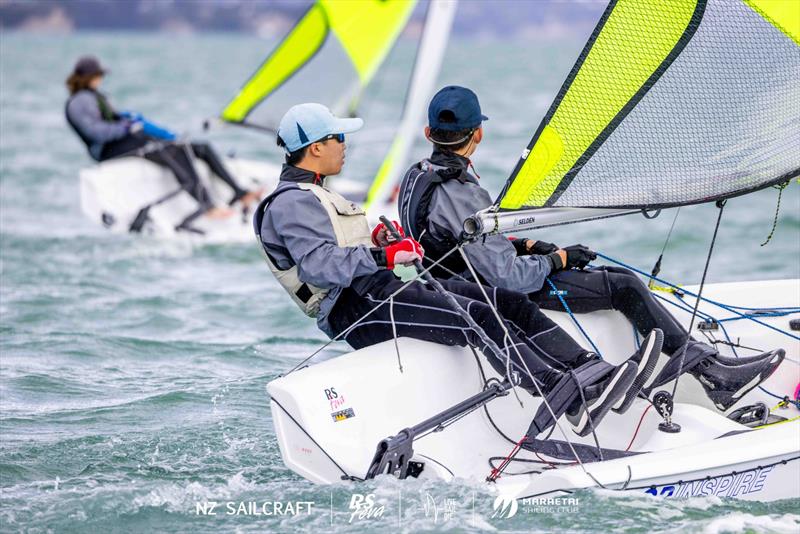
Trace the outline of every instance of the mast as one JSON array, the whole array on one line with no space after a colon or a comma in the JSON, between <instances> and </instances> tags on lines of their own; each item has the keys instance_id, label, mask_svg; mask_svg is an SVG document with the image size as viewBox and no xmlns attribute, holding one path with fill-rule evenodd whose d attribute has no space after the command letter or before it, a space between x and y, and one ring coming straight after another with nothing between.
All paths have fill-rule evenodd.
<instances>
[{"instance_id":1,"label":"mast","mask_svg":"<svg viewBox=\"0 0 800 534\"><path fill-rule=\"evenodd\" d=\"M412 75L407 93L402 117L391 147L368 192L364 206L368 211L373 204L387 202L402 170L402 166L407 160L415 138L421 130L424 118L424 113L436 83L447 45L458 0L430 0L420 45L418 50Z\"/></svg>"}]
</instances>

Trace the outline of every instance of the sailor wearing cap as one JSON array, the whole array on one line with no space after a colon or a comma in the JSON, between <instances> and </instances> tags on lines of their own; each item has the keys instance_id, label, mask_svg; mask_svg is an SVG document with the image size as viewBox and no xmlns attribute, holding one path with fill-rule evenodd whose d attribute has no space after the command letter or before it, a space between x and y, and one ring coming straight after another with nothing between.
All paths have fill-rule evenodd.
<instances>
[{"instance_id":1,"label":"sailor wearing cap","mask_svg":"<svg viewBox=\"0 0 800 534\"><path fill-rule=\"evenodd\" d=\"M255 202L261 196L260 192L248 191L240 187L211 146L203 142L177 143L175 134L149 121L137 113L115 110L100 89L103 79L109 72L95 56L84 56L78 60L66 82L70 94L65 107L65 113L68 124L85 144L92 159L100 161L126 156L140 156L170 169L180 184L199 203L199 210L184 222L187 230L189 220L201 214L214 218L223 218L234 214L231 210L213 205L208 193L201 183L190 158L194 156L205 161L214 174L227 184L234 191L230 204L240 201L246 205Z\"/></svg>"},{"instance_id":2,"label":"sailor wearing cap","mask_svg":"<svg viewBox=\"0 0 800 534\"><path fill-rule=\"evenodd\" d=\"M424 256L424 250L415 239L392 240L382 224L371 231L362 208L326 187L329 177L340 173L344 165L346 136L362 128L362 119L337 119L325 106L311 103L292 107L280 122L277 143L285 149L286 158L276 190L260 204L254 215L254 229L271 272L303 312L317 320L318 327L332 338L339 336L357 349L398 337L410 337L447 345L480 347L499 374L506 375L507 354L493 354L459 314L453 311L445 297L417 280L403 289L403 283L392 271L395 265L408 265ZM535 393L534 379L547 396L557 417L570 409L575 417L575 432L587 434L612 406L639 392L631 389L637 374L633 361L615 367L599 360L565 335L558 354L545 355L530 338L549 328L560 330L524 294L498 289L493 292L498 311L484 301L480 287L473 283L447 279L444 286L499 347L517 346L510 354L511 369L520 372L522 387ZM553 423L549 410L543 409L534 418L534 428L542 432ZM643 344L643 350L658 353L660 343ZM580 403L580 387L589 404ZM505 320L501 325L494 313L499 313ZM402 237L402 226L394 224Z\"/></svg>"},{"instance_id":3,"label":"sailor wearing cap","mask_svg":"<svg viewBox=\"0 0 800 534\"><path fill-rule=\"evenodd\" d=\"M682 372L688 372L699 380L710 398L720 410L727 410L746 393L768 378L783 360L784 351L779 349L748 358L726 358L710 345L689 338L687 333L635 274L627 269L607 266L584 269L597 255L582 244L562 248L541 240L506 238L496 234L465 246L464 251L483 284L529 294L531 300L544 309L563 311L562 297L575 313L585 313L602 310L615 310L623 313L643 337L656 328L664 332L663 350L673 357L647 386L651 390L673 380ZM493 205L489 192L481 186L477 176L470 173L471 158L483 138L482 121L486 120L475 93L465 87L449 86L439 91L430 102L425 135L434 145L431 157L411 166L402 180L398 201L401 220L409 235L418 239L427 252L427 258L431 263L440 259L458 243L464 219ZM445 268L436 270L437 276L472 278L460 254L451 254L442 263ZM545 350L559 352L563 338L554 330L541 332L536 343ZM545 281L548 275L558 290L554 291ZM647 363L637 359L640 369Z\"/></svg>"}]
</instances>

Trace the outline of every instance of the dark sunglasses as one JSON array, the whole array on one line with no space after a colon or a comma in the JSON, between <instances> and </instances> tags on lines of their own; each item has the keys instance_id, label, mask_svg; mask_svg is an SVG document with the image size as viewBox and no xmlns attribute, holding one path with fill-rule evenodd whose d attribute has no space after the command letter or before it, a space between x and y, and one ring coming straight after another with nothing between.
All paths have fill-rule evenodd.
<instances>
[{"instance_id":1,"label":"dark sunglasses","mask_svg":"<svg viewBox=\"0 0 800 534\"><path fill-rule=\"evenodd\" d=\"M317 141L315 142L322 142L326 141L330 139L335 139L340 143L344 143L345 141L345 134L341 133L337 133L339 134L330 134L324 137Z\"/></svg>"}]
</instances>

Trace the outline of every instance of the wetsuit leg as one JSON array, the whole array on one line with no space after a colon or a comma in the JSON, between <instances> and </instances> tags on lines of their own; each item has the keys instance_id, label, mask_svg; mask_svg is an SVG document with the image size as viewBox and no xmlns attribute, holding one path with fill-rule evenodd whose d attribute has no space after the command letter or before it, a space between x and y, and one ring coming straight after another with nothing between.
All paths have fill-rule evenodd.
<instances>
[{"instance_id":1,"label":"wetsuit leg","mask_svg":"<svg viewBox=\"0 0 800 534\"><path fill-rule=\"evenodd\" d=\"M212 203L209 194L203 185L183 147L171 144L162 148L148 152L143 156L148 160L168 168L172 171L180 185L197 201L204 210L212 207Z\"/></svg>"},{"instance_id":2,"label":"wetsuit leg","mask_svg":"<svg viewBox=\"0 0 800 534\"><path fill-rule=\"evenodd\" d=\"M451 346L464 346L468 344L480 348L486 355L490 363L501 376L506 375L506 354L493 354L457 312L453 310L443 296L421 283L414 283L395 296L391 312L388 303L380 307L343 338L356 349L393 339L392 315L398 337L409 337ZM506 346L511 357L511 370L519 372L522 387L536 391L526 370L526 366L544 391L548 391L560 378L561 373L553 369L535 353L512 331L507 339L489 306L482 302L458 295L453 295L502 351ZM345 291L330 314L329 321L336 334L342 332L403 284L399 280L359 296L351 288ZM523 357L520 362L517 352Z\"/></svg>"},{"instance_id":3,"label":"wetsuit leg","mask_svg":"<svg viewBox=\"0 0 800 534\"><path fill-rule=\"evenodd\" d=\"M588 351L583 348L568 334L564 330L542 313L538 306L524 294L499 288L484 286L485 291L494 306L506 321L510 329L516 332L519 337L524 340L531 349L556 369L564 369L578 366L586 361ZM485 302L485 297L479 286L473 283L450 279L441 281L444 287L451 292L481 302Z\"/></svg>"},{"instance_id":4,"label":"wetsuit leg","mask_svg":"<svg viewBox=\"0 0 800 534\"><path fill-rule=\"evenodd\" d=\"M682 348L687 338L687 332L655 297L635 273L623 268L615 267L603 267L590 269L562 271L552 275L551 279L574 313L585 313L601 310L616 310L622 313L634 326L641 336L645 336L654 328L660 328L664 334L663 348L665 353L672 354ZM548 284L543 289L529 296L543 308L558 311L564 311L562 303Z\"/></svg>"},{"instance_id":5,"label":"wetsuit leg","mask_svg":"<svg viewBox=\"0 0 800 534\"><path fill-rule=\"evenodd\" d=\"M664 339L663 348L665 353L672 354L681 349L687 340L688 334L684 328L655 296L635 273L620 267L606 267L615 308L624 314L634 325L641 335L645 335L655 328L660 328L664 333Z\"/></svg>"},{"instance_id":6,"label":"wetsuit leg","mask_svg":"<svg viewBox=\"0 0 800 534\"><path fill-rule=\"evenodd\" d=\"M196 157L204 161L209 167L211 171L228 185L234 192L234 200L240 198L247 193L238 185L233 177L225 167L221 160L213 149L208 143L200 142L191 142L191 148Z\"/></svg>"},{"instance_id":7,"label":"wetsuit leg","mask_svg":"<svg viewBox=\"0 0 800 534\"><path fill-rule=\"evenodd\" d=\"M564 311L564 307L559 298L559 294L566 300L573 312L578 313L586 313L601 310L607 310L614 309L606 271L600 267L583 270L569 270L556 272L550 275L550 279L556 287L558 293L552 289L549 284L545 283L541 290L528 296L543 309L558 311Z\"/></svg>"},{"instance_id":8,"label":"wetsuit leg","mask_svg":"<svg viewBox=\"0 0 800 534\"><path fill-rule=\"evenodd\" d=\"M99 159L99 161L104 161L114 158L135 155L135 152L144 147L150 141L146 136L139 134L131 134L122 138L105 144Z\"/></svg>"},{"instance_id":9,"label":"wetsuit leg","mask_svg":"<svg viewBox=\"0 0 800 534\"><path fill-rule=\"evenodd\" d=\"M588 400L602 401L609 407L624 395L635 377L635 365L627 363L616 368L602 361L590 361L567 373L553 369L510 329L508 338L490 306L484 302L453 293L455 298L501 349L509 348L511 370L520 372L521 386L534 395L538 392L524 367L529 369L557 418L572 408L580 407L580 389L595 385L597 390L594 394L588 389L584 393ZM450 306L446 300L433 289L417 282L395 296L392 310L388 303L381 306L343 337L350 345L357 349L391 339L396 331L398 337L410 337L447 345L476 346L484 352L493 368L502 376L506 375L506 354L494 355L482 342L480 338ZM350 288L345 290L329 316L329 321L336 335L344 331L401 286L402 282L396 281L360 296ZM532 427L538 433L549 427L554 421L549 409L542 405L535 415ZM606 376L627 376L627 383L619 382L617 391L606 393ZM599 423L603 415L596 412L592 417L595 423Z\"/></svg>"}]
</instances>

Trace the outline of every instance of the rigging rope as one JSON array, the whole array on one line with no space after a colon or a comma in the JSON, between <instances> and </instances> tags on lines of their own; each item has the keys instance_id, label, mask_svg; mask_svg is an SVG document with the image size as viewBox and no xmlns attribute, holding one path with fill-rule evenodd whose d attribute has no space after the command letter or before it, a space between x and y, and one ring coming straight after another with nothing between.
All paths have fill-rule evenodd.
<instances>
[{"instance_id":1,"label":"rigging rope","mask_svg":"<svg viewBox=\"0 0 800 534\"><path fill-rule=\"evenodd\" d=\"M717 219L709 248L698 292L698 294L689 324L686 340L681 350L680 358L678 367L677 376L673 385L672 398L675 398L677 387L684 368L686 350L691 339L691 334L698 311L712 255L725 205L725 200L716 202L719 210Z\"/></svg>"},{"instance_id":2,"label":"rigging rope","mask_svg":"<svg viewBox=\"0 0 800 534\"><path fill-rule=\"evenodd\" d=\"M759 309L740 306L731 306L705 297L701 297L697 294L676 285L663 279L656 277L655 280L686 294L730 312L738 316L743 319L748 319L769 329L773 330L796 340L800 340L800 337L758 320L754 316L737 311L738 310L759 311ZM649 276L647 273L631 265L596 251L595 251L600 258L624 267L645 277ZM766 308L769 310L776 310L785 311L787 315L800 312L800 308L786 307L780 307L778 308Z\"/></svg>"},{"instance_id":3,"label":"rigging rope","mask_svg":"<svg viewBox=\"0 0 800 534\"><path fill-rule=\"evenodd\" d=\"M660 273L663 256L669 242L677 221L681 209L679 206L676 211L676 212L659 256L652 270L648 284L648 288L652 290L666 290L663 287L655 286L655 278Z\"/></svg>"},{"instance_id":4,"label":"rigging rope","mask_svg":"<svg viewBox=\"0 0 800 534\"><path fill-rule=\"evenodd\" d=\"M777 228L779 212L781 203L781 199L783 191L789 184L791 180L789 180L781 184L773 186L775 188L779 191L777 200L776 209L774 217L773 224L770 232L766 239L760 246L762 247L768 244L771 240Z\"/></svg>"},{"instance_id":5,"label":"rigging rope","mask_svg":"<svg viewBox=\"0 0 800 534\"><path fill-rule=\"evenodd\" d=\"M533 376L526 364L515 344L511 343L513 347L530 378L537 392L553 419L555 425L564 437L573 455L585 474L596 481L592 475L587 471L567 434L559 422L555 414L546 397L543 393L537 381ZM511 339L504 322L486 293L482 284L477 284L481 291L485 299L487 304L493 312L504 332L507 339ZM477 280L477 275L470 261L464 251L462 245L457 247L472 277ZM602 487L601 483L596 483ZM512 457L516 454L511 454Z\"/></svg>"},{"instance_id":6,"label":"rigging rope","mask_svg":"<svg viewBox=\"0 0 800 534\"><path fill-rule=\"evenodd\" d=\"M546 277L546 280L561 303L565 310L569 315L574 323L583 335L588 341L590 343L596 354L602 358L602 354L586 331L584 329L575 316L568 305L562 294L551 280L550 277Z\"/></svg>"}]
</instances>

